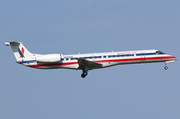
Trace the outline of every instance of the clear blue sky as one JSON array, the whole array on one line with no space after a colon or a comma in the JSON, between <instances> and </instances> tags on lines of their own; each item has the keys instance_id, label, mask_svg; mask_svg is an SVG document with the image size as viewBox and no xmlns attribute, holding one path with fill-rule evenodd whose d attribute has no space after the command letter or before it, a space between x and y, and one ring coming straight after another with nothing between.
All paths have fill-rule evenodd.
<instances>
[{"instance_id":1,"label":"clear blue sky","mask_svg":"<svg viewBox=\"0 0 180 119\"><path fill-rule=\"evenodd\" d=\"M180 82L179 69L180 65L179 60L173 64L168 64L169 68L166 72L164 69L164 63L125 65L121 65L109 68L90 71L88 76L84 79L81 78L81 71L60 69L50 70L42 70L25 67L15 63L15 58L10 47L5 47L4 41L18 41L23 43L31 52L43 54L54 53L68 54L101 52L116 51L138 50L151 49L157 49L180 58L180 2L179 0L113 0L109 1L105 0L68 0L64 1L58 0L51 1L43 0L30 1L18 0L0 0L0 51L1 55L0 60L1 65L0 70L0 119L180 119Z\"/></svg>"}]
</instances>

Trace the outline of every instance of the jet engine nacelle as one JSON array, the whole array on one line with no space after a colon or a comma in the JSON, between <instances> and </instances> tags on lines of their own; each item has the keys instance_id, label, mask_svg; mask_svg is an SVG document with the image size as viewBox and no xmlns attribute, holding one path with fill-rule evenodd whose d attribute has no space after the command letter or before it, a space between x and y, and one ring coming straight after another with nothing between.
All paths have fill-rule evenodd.
<instances>
[{"instance_id":1,"label":"jet engine nacelle","mask_svg":"<svg viewBox=\"0 0 180 119\"><path fill-rule=\"evenodd\" d=\"M47 55L37 56L36 59L37 62L48 63L58 62L61 61L61 54L49 54Z\"/></svg>"}]
</instances>

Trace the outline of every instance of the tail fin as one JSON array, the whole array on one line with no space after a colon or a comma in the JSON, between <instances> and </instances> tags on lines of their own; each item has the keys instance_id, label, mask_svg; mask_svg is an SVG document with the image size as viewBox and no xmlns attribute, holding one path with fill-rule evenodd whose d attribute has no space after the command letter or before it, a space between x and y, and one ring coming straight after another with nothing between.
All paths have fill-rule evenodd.
<instances>
[{"instance_id":1,"label":"tail fin","mask_svg":"<svg viewBox=\"0 0 180 119\"><path fill-rule=\"evenodd\" d=\"M21 42L8 41L10 42L5 42L6 46L11 46L12 49L16 59L18 61L23 58L30 58L34 55L28 51Z\"/></svg>"}]
</instances>

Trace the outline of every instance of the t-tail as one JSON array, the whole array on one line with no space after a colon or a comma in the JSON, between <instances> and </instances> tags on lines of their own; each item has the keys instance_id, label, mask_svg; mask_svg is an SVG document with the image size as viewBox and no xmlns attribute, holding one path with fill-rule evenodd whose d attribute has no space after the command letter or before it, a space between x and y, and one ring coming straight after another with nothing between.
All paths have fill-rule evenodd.
<instances>
[{"instance_id":1,"label":"t-tail","mask_svg":"<svg viewBox=\"0 0 180 119\"><path fill-rule=\"evenodd\" d=\"M6 46L10 46L11 47L17 61L18 62L19 62L23 59L28 58L32 58L33 56L33 54L28 51L21 42L7 41L9 42L5 42Z\"/></svg>"}]
</instances>

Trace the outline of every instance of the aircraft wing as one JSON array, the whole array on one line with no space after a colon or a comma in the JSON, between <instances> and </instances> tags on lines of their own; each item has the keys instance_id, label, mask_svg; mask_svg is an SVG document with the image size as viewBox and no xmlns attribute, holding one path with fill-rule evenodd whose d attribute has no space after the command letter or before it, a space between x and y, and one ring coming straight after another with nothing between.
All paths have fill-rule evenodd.
<instances>
[{"instance_id":1,"label":"aircraft wing","mask_svg":"<svg viewBox=\"0 0 180 119\"><path fill-rule=\"evenodd\" d=\"M102 65L98 63L94 62L81 58L77 58L79 66L79 69L84 69L85 65L86 66L91 70L92 69L102 68Z\"/></svg>"}]
</instances>

